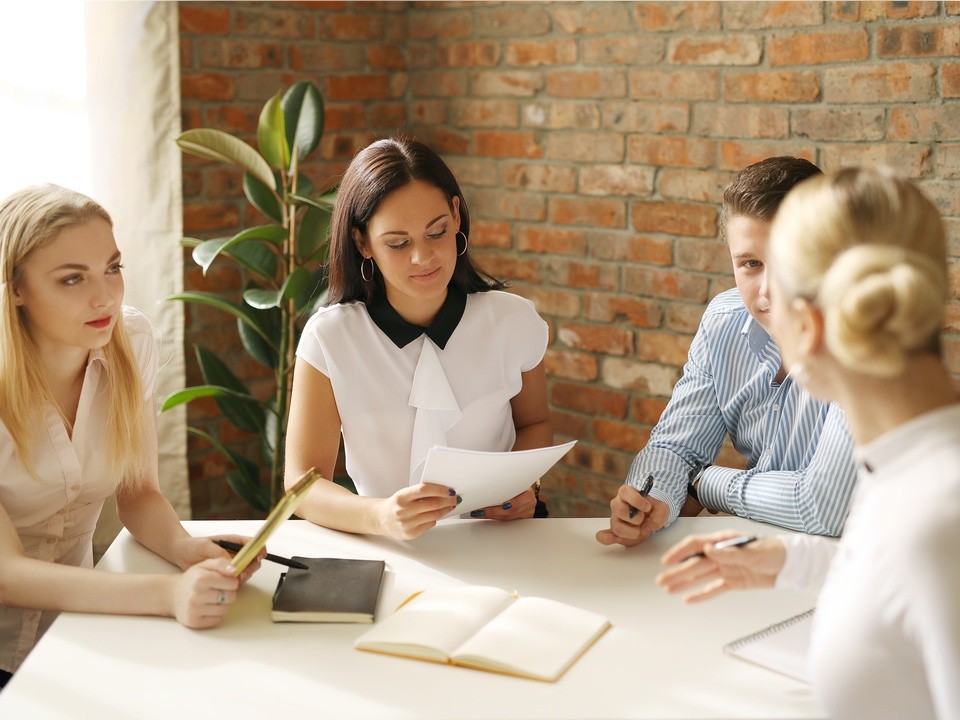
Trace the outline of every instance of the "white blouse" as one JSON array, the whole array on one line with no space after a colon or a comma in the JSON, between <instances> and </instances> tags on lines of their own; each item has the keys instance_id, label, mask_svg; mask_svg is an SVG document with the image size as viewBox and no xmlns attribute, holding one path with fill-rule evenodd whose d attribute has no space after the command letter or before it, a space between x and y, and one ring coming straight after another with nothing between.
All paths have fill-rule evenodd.
<instances>
[{"instance_id":1,"label":"white blouse","mask_svg":"<svg viewBox=\"0 0 960 720\"><path fill-rule=\"evenodd\" d=\"M0 425L0 502L18 533L26 555L33 558L66 565L92 567L92 537L104 500L114 492L119 479L110 473L104 451L107 408L104 395L109 367L102 351L96 350L89 353L72 437L68 435L61 416L54 407L47 405L44 415L44 424L35 435L30 449L36 477L32 476L19 458L15 444L5 425ZM18 609L0 605L0 669L13 673L56 616L56 612ZM122 318L141 374L145 400L152 399L158 369L158 355L154 335L147 318L136 308L122 307Z\"/></svg>"},{"instance_id":2,"label":"white blouse","mask_svg":"<svg viewBox=\"0 0 960 720\"><path fill-rule=\"evenodd\" d=\"M341 420L347 471L362 496L386 497L419 480L428 450L434 445L489 451L509 451L516 437L510 401L521 391L523 373L537 367L545 353L549 330L530 301L502 291L488 291L466 295L452 289L436 321L427 331L404 322L385 302L370 309L361 301L321 308L307 323L296 354L330 379ZM436 332L434 326L447 323L451 326ZM461 318L456 303L465 301Z\"/></svg>"},{"instance_id":3,"label":"white blouse","mask_svg":"<svg viewBox=\"0 0 960 720\"><path fill-rule=\"evenodd\" d=\"M923 415L877 439L859 451L862 466L855 499L840 542L809 536L784 536L788 556L777 582L778 587L815 587L826 574L817 604L809 663L815 691L831 718L897 719L960 718L960 404Z\"/></svg>"}]
</instances>

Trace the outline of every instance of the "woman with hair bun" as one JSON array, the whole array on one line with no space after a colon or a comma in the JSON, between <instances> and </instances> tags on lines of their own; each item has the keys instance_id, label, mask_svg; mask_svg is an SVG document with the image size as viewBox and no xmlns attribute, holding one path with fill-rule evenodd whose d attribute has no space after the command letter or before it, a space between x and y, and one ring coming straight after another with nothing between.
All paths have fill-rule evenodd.
<instances>
[{"instance_id":1,"label":"woman with hair bun","mask_svg":"<svg viewBox=\"0 0 960 720\"><path fill-rule=\"evenodd\" d=\"M787 535L765 538L744 547L717 549L713 545L738 533L689 536L668 551L662 561L670 567L657 580L669 592L689 591L687 602L705 600L730 589L765 587L820 589L808 663L814 689L831 718L960 718L960 407L954 385L941 357L938 337L949 292L945 228L935 207L914 184L887 171L850 168L802 183L788 195L772 226L772 329L792 375L814 395L837 402L844 408L857 448L860 472L855 501L839 543L817 536Z\"/></svg>"}]
</instances>

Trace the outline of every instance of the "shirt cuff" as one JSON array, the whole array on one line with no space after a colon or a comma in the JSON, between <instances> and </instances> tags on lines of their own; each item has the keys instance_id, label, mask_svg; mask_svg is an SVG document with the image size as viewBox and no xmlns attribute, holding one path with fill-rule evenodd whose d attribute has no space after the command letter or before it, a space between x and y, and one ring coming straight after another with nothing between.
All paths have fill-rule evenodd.
<instances>
[{"instance_id":1,"label":"shirt cuff","mask_svg":"<svg viewBox=\"0 0 960 720\"><path fill-rule=\"evenodd\" d=\"M822 587L829 567L837 547L837 541L820 536L813 536L801 533L783 534L775 536L783 543L786 553L785 561L775 581L775 588L782 589L800 590L816 594Z\"/></svg>"},{"instance_id":2,"label":"shirt cuff","mask_svg":"<svg viewBox=\"0 0 960 720\"><path fill-rule=\"evenodd\" d=\"M697 493L699 502L707 509L725 512L734 515L738 514L735 508L731 507L726 498L726 489L728 484L739 474L743 472L741 469L710 465L703 473L700 480Z\"/></svg>"}]
</instances>

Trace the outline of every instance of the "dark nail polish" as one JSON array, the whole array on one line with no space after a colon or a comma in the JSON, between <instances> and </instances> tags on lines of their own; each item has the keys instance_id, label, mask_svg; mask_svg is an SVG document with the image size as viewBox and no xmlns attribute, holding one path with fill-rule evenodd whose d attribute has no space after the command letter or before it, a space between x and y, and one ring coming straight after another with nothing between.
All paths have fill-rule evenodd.
<instances>
[{"instance_id":1,"label":"dark nail polish","mask_svg":"<svg viewBox=\"0 0 960 720\"><path fill-rule=\"evenodd\" d=\"M459 505L462 501L462 497L458 495L457 494L456 501L457 505Z\"/></svg>"},{"instance_id":2,"label":"dark nail polish","mask_svg":"<svg viewBox=\"0 0 960 720\"><path fill-rule=\"evenodd\" d=\"M512 508L512 503L508 501L502 504L502 509L504 510L508 510Z\"/></svg>"},{"instance_id":3,"label":"dark nail polish","mask_svg":"<svg viewBox=\"0 0 960 720\"><path fill-rule=\"evenodd\" d=\"M471 510L470 517L475 518L481 518L485 516L485 510L481 509L476 510L472 511Z\"/></svg>"},{"instance_id":4,"label":"dark nail polish","mask_svg":"<svg viewBox=\"0 0 960 720\"><path fill-rule=\"evenodd\" d=\"M456 491L452 488L448 488L448 495L450 496L454 496L456 495Z\"/></svg>"}]
</instances>

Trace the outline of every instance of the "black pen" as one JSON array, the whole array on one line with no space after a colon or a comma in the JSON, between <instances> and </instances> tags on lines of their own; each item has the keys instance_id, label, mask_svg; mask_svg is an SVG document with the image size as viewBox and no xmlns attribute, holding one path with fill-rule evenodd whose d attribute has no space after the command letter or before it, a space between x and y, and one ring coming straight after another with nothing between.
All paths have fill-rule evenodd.
<instances>
[{"instance_id":1,"label":"black pen","mask_svg":"<svg viewBox=\"0 0 960 720\"><path fill-rule=\"evenodd\" d=\"M732 547L742 547L758 540L760 538L755 535L742 535L720 541L714 544L714 550L720 550ZM707 557L703 551L698 551L683 559L685 561L694 558Z\"/></svg>"},{"instance_id":2,"label":"black pen","mask_svg":"<svg viewBox=\"0 0 960 720\"><path fill-rule=\"evenodd\" d=\"M273 554L267 552L265 559L272 562L287 566L287 567L307 570L309 567L301 562ZM227 550L236 553L243 547L242 544L225 540L213 540L214 543Z\"/></svg>"},{"instance_id":3,"label":"black pen","mask_svg":"<svg viewBox=\"0 0 960 720\"><path fill-rule=\"evenodd\" d=\"M644 481L639 491L641 497L647 497L652 489L654 480L653 474L649 474ZM631 519L635 518L639 511L637 508L631 506L628 515Z\"/></svg>"}]
</instances>

